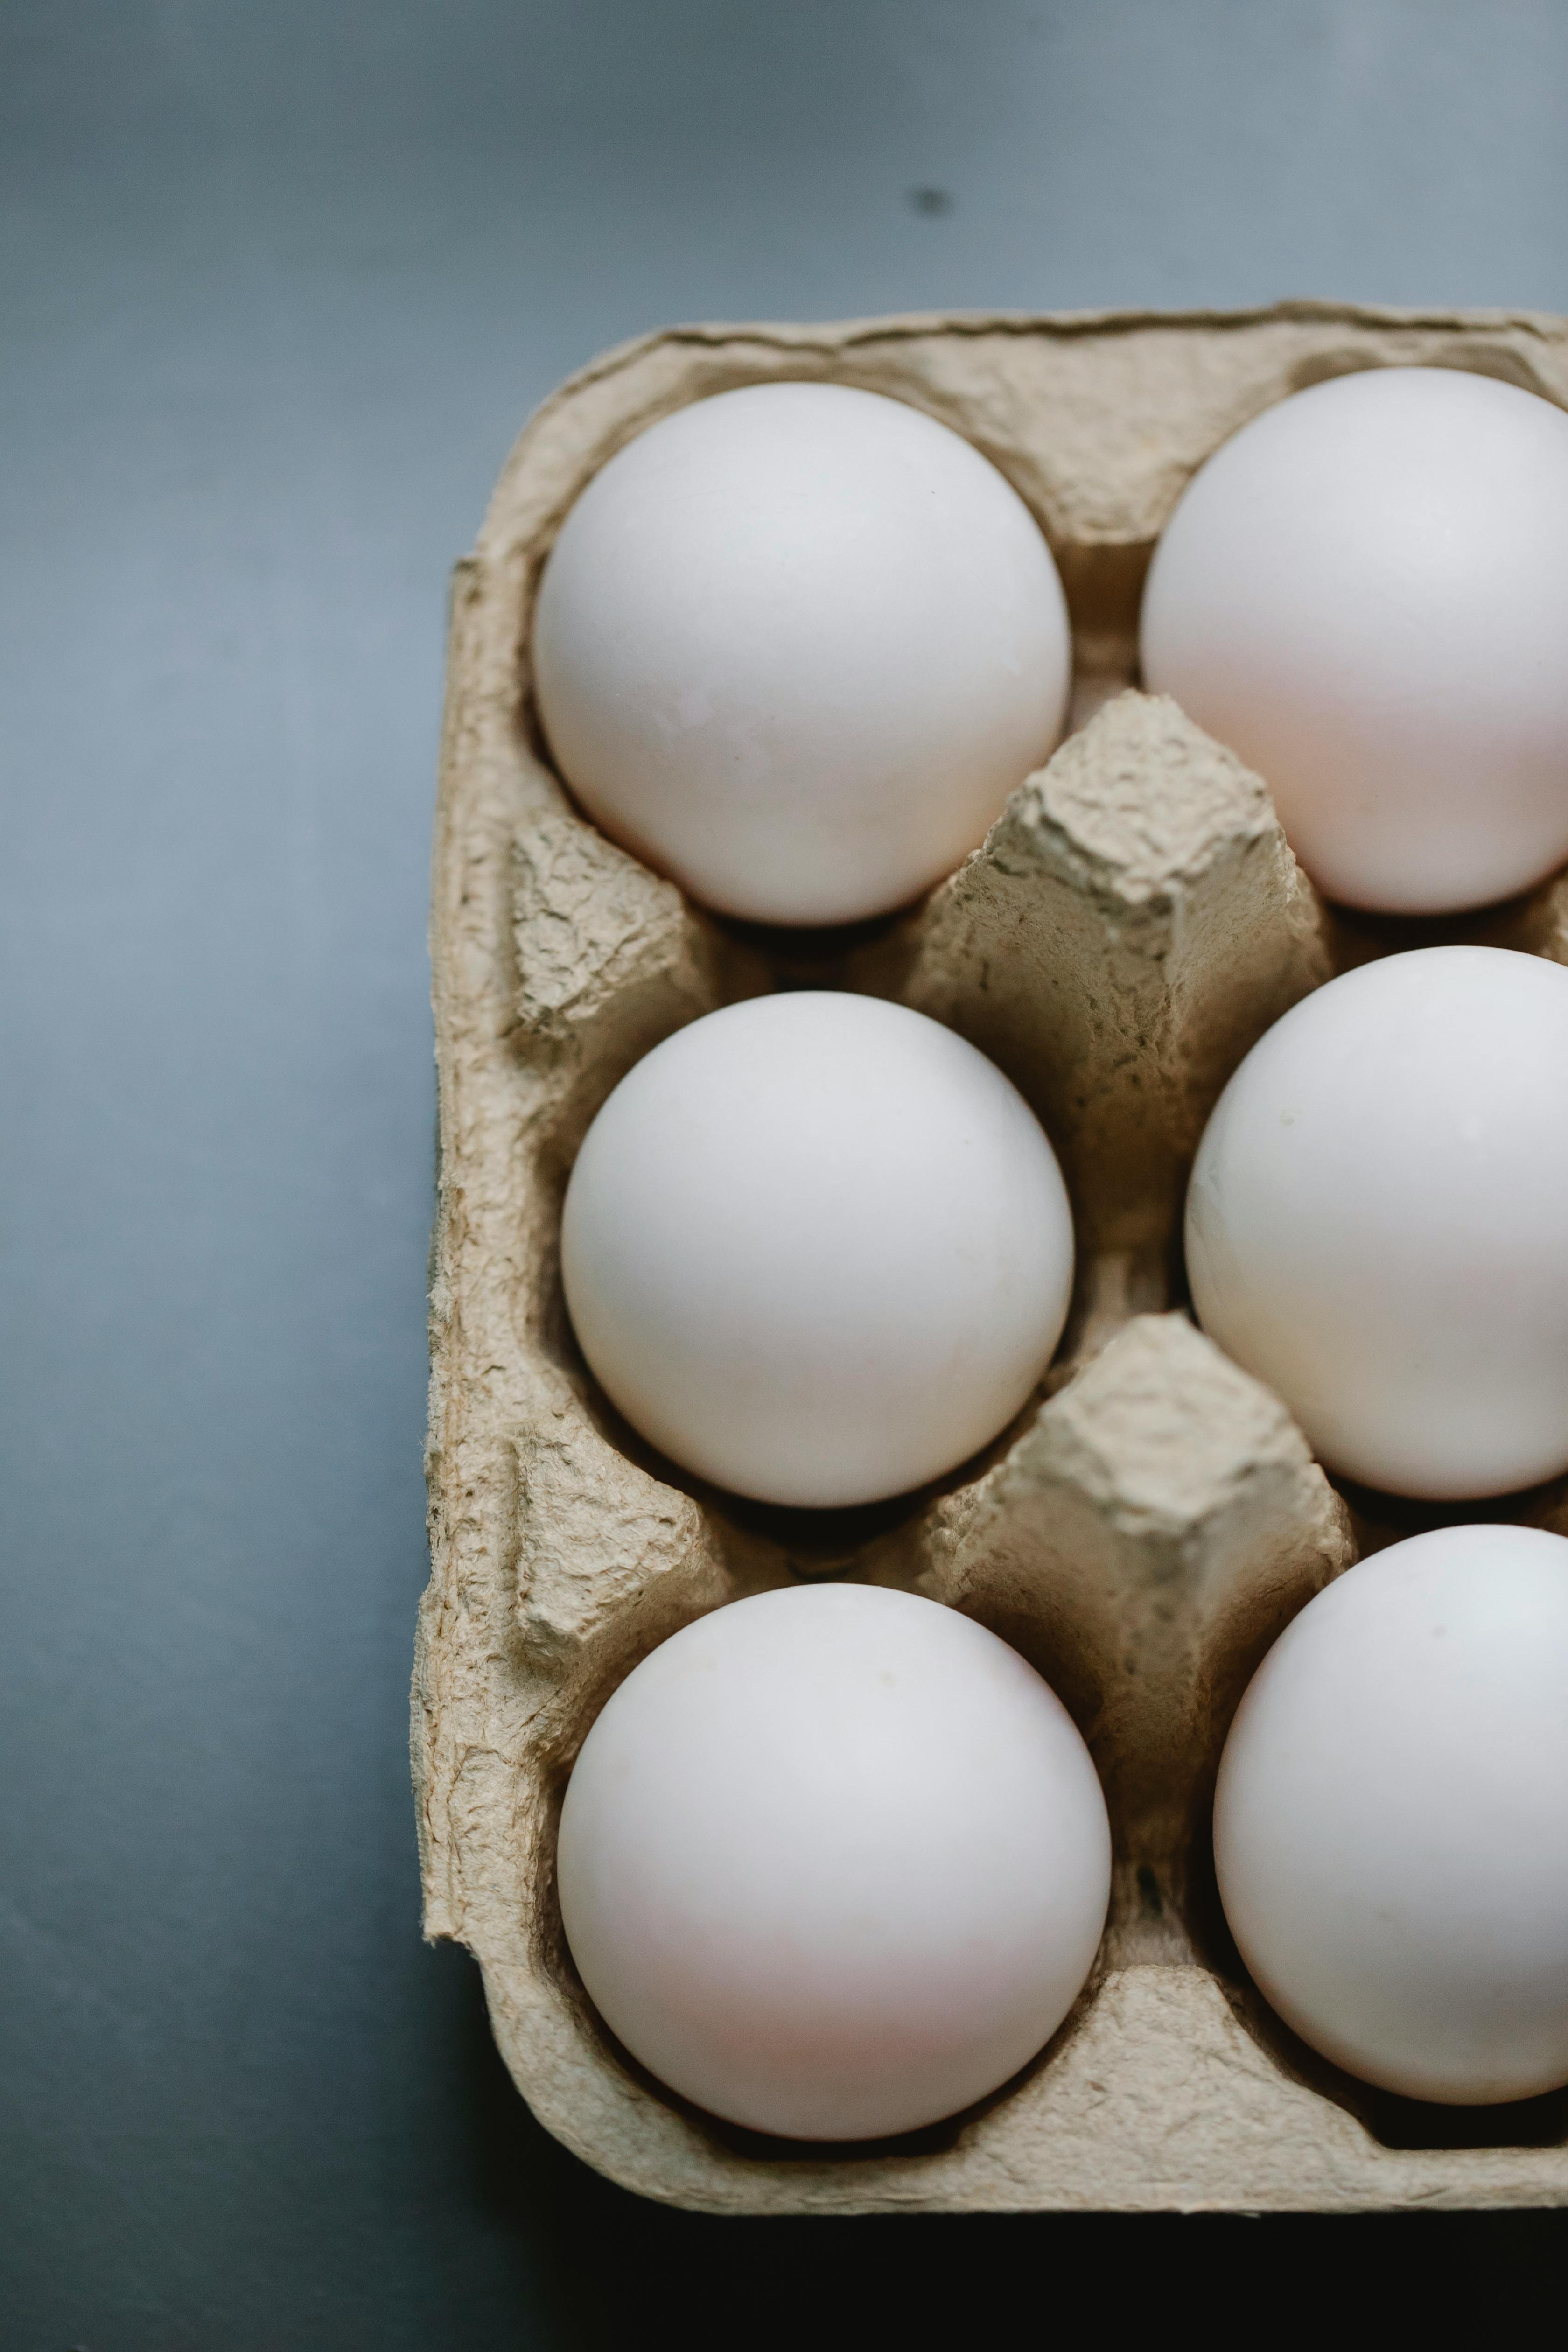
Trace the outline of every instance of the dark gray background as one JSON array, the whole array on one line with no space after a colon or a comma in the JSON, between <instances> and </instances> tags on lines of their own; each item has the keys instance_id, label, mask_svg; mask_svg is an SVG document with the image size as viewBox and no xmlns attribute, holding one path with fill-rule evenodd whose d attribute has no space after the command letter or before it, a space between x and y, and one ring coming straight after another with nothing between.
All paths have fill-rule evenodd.
<instances>
[{"instance_id":1,"label":"dark gray background","mask_svg":"<svg viewBox=\"0 0 1568 2352\"><path fill-rule=\"evenodd\" d=\"M1275 2324L1342 2304L1360 2266L1402 2324L1432 2287L1452 2323L1505 2324L1568 2275L1555 2216L1379 2222L709 2224L645 2207L596 2181L539 2134L499 2073L467 1957L421 1948L404 1728L412 1614L425 1571L420 1465L433 1096L423 932L446 579L524 415L563 373L614 339L679 318L860 313L911 305L1246 304L1289 293L1568 308L1568 5L1562 0L0 0L0 588L1 1331L5 1610L0 1643L0 2343L6 2352L444 2352L629 2342L668 2324L742 2344L773 2324L880 2341L967 2309L961 2341L1026 2283L1042 2326L1069 2288L1109 2319ZM1244 2256L1281 2308L1234 2298Z\"/></svg>"}]
</instances>

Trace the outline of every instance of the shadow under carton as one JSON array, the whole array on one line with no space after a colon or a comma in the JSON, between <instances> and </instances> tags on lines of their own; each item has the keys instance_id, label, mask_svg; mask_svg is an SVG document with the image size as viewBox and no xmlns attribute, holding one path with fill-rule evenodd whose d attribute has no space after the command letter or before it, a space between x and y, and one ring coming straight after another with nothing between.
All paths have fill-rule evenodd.
<instances>
[{"instance_id":1,"label":"shadow under carton","mask_svg":"<svg viewBox=\"0 0 1568 2352\"><path fill-rule=\"evenodd\" d=\"M1231 1070L1267 1025L1337 967L1405 944L1398 928L1331 919L1294 865L1262 782L1167 701L1134 691L1137 605L1152 545L1192 471L1239 424L1293 390L1356 367L1417 362L1496 373L1568 405L1568 323L1520 314L1391 312L1300 303L1244 314L916 318L832 327L696 328L658 335L607 355L564 385L522 434L455 586L431 923L443 1144L432 1280L431 1580L421 1610L412 1730L427 1934L463 1939L480 1958L496 2039L523 2096L565 2145L634 2190L709 2211L1359 2209L1568 2203L1568 2130L1559 2101L1452 2117L1367 2092L1297 2044L1246 1985L1214 1900L1206 1819L1219 1749L1239 1693L1268 1643L1376 1526L1375 1497L1348 1511L1280 1404L1174 1312L1181 1191L1205 1118ZM1029 1656L1075 1712L1105 1782L1117 1849L1111 1914L1096 1972L1058 2037L1012 2084L938 2130L868 2148L804 2147L732 2131L666 2094L604 2032L570 1965L553 1888L555 1821L570 1764L602 1701L638 1660L683 1622L742 1594L826 1572L902 1585L974 1614ZM531 708L526 654L534 586L563 515L605 457L655 418L709 393L778 378L844 381L908 400L965 434L1014 481L1052 542L1075 629L1074 730L959 871L907 916L839 935L776 935L710 919L584 821L550 769ZM711 1493L650 1453L599 1395L574 1347L561 1299L556 1232L564 1179L587 1123L620 1076L660 1038L721 1003L801 981L895 997L960 1030L1010 1073L1051 1132L1074 1196L1081 1272L1063 1349L1039 1397L985 1456L924 1495L861 1514L775 1512ZM1568 960L1568 887L1562 881L1449 930ZM1552 1524L1562 1499L1533 1496L1519 1515Z\"/></svg>"}]
</instances>

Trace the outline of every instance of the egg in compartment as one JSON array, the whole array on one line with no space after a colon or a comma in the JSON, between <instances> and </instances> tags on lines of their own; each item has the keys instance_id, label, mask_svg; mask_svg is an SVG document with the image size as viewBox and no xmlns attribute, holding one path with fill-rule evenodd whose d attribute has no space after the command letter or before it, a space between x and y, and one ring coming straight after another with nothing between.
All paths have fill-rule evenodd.
<instances>
[{"instance_id":1,"label":"egg in compartment","mask_svg":"<svg viewBox=\"0 0 1568 2352\"><path fill-rule=\"evenodd\" d=\"M1316 385L1266 409L1219 447L1191 480L1159 541L1146 585L1141 627L1142 677L1263 776L1297 857L1329 898L1357 908L1421 915L1483 906L1527 889L1568 860L1568 415L1547 399L1490 377L1448 368L1369 369Z\"/></svg>"},{"instance_id":2,"label":"egg in compartment","mask_svg":"<svg viewBox=\"0 0 1568 2352\"><path fill-rule=\"evenodd\" d=\"M1064 592L1042 530L1005 477L962 436L906 403L841 384L778 382L717 394L653 423L601 467L567 514L541 580L531 644L538 713L563 777L605 832L718 911L769 924L811 926L854 922L903 906L955 867L984 836L1011 792L1054 748L1065 720L1071 656Z\"/></svg>"},{"instance_id":3,"label":"egg in compartment","mask_svg":"<svg viewBox=\"0 0 1568 2352\"><path fill-rule=\"evenodd\" d=\"M1271 2005L1313 2048L1367 2082L1424 2101L1474 2105L1527 2098L1568 2084L1568 1541L1548 1531L1506 1525L1468 1525L1418 1536L1372 1557L1312 1600L1269 1651L1243 1699L1224 1751L1215 1805L1215 1856L1223 1908L1245 1962Z\"/></svg>"},{"instance_id":4,"label":"egg in compartment","mask_svg":"<svg viewBox=\"0 0 1568 2352\"><path fill-rule=\"evenodd\" d=\"M1075 1256L1069 1201L1050 1143L1021 1095L976 1048L932 1020L881 999L799 991L749 1000L700 1019L658 1045L618 1084L591 1126L569 1181L563 1219L563 1283L572 1324L589 1367L633 1427L688 1471L751 1499L809 1508L852 1507L908 1492L952 1470L994 1438L1025 1404L1047 1367L1068 1315Z\"/></svg>"},{"instance_id":5,"label":"egg in compartment","mask_svg":"<svg viewBox=\"0 0 1568 2352\"><path fill-rule=\"evenodd\" d=\"M1048 1686L1012 1648L960 1613L897 1590L831 1583L771 1591L721 1608L664 1642L618 1686L590 1729L566 1790L559 1833L559 1888L567 1940L590 1997L623 2045L667 2085L721 2118L795 2140L872 2139L934 2124L996 2089L1036 2054L1063 2021L1090 1970L1107 1911L1111 1850L1105 1804L1084 1740Z\"/></svg>"},{"instance_id":6,"label":"egg in compartment","mask_svg":"<svg viewBox=\"0 0 1568 2352\"><path fill-rule=\"evenodd\" d=\"M1205 1331L1283 1399L1331 1472L1405 1496L1456 1500L1511 1493L1568 1471L1568 969L1536 955L1452 945L1388 956L1334 979L1288 1012L1244 1058L1209 1118L1194 1162L1186 1207L1186 1265L1194 1308Z\"/></svg>"}]
</instances>

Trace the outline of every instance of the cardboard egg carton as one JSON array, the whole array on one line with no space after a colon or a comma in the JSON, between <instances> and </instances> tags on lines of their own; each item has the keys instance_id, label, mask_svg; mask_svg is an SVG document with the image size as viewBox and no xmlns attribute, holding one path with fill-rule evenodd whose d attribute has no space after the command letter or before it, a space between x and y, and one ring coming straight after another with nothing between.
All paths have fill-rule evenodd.
<instances>
[{"instance_id":1,"label":"cardboard egg carton","mask_svg":"<svg viewBox=\"0 0 1568 2352\"><path fill-rule=\"evenodd\" d=\"M1387 2208L1568 2203L1568 2098L1487 2111L1426 2107L1358 2085L1297 2042L1247 1987L1214 1896L1206 1812L1227 1717L1260 1654L1295 1611L1357 1554L1439 1516L1333 1488L1279 1402L1216 1351L1182 1312L1177 1225L1188 1160L1220 1086L1263 1028L1339 965L1435 938L1486 939L1568 959L1568 885L1447 926L1330 918L1293 864L1261 782L1166 701L1132 691L1140 587L1154 541L1193 470L1235 427L1295 389L1361 366L1410 362L1480 369L1568 404L1568 322L1515 314L1385 312L1300 303L1245 314L912 318L832 327L700 328L656 335L595 362L551 399L518 442L455 590L434 877L433 941L442 1150L432 1281L431 1580L421 1614L412 1727L427 1929L478 1954L499 2047L535 2115L569 2147L633 2190L712 2212ZM935 2129L869 2147L800 2147L721 2125L660 2088L597 2022L564 1948L553 1885L554 1825L572 1759L607 1692L657 1643L696 1615L746 1593L824 1573L901 1584L973 1613L1028 1655L1076 1714L1105 1781L1117 1845L1112 1910L1095 1974L1049 2047L993 2098ZM531 711L527 654L532 595L554 531L595 469L644 425L705 394L782 377L843 381L910 401L967 436L1012 479L1050 538L1076 632L1073 731L1044 769L1021 785L983 847L915 912L844 934L773 934L710 919L583 819L552 772ZM1064 1162L1078 1217L1080 1276L1064 1347L1039 1396L984 1458L918 1496L851 1513L790 1513L713 1493L650 1453L599 1394L574 1346L561 1298L556 1234L564 1181L588 1121L636 1059L686 1021L781 982L871 991L933 1013L995 1058L1039 1110ZM1449 1517L1502 1513L1568 1528L1563 1487Z\"/></svg>"}]
</instances>

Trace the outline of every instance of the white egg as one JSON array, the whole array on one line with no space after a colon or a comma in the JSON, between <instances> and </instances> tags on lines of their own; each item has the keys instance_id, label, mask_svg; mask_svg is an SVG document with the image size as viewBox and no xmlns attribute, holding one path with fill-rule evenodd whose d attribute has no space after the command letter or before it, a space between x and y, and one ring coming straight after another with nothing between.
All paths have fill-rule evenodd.
<instances>
[{"instance_id":1,"label":"white egg","mask_svg":"<svg viewBox=\"0 0 1568 2352\"><path fill-rule=\"evenodd\" d=\"M1479 906L1524 889L1568 860L1568 415L1541 397L1490 378L1446 369L1397 368L1354 373L1296 394L1244 425L1195 475L1160 541L1147 584L1142 626L1142 675L1265 778L1295 854L1329 898L1360 908L1417 913Z\"/></svg>"},{"instance_id":2,"label":"white egg","mask_svg":"<svg viewBox=\"0 0 1568 2352\"><path fill-rule=\"evenodd\" d=\"M1300 1003L1266 1034L1233 1075L1210 1119L1195 1159L1186 1210L1187 1265L1194 1307L1205 1329L1239 1363L1277 1390L1328 1466L1354 1479L1404 1495L1455 1499L1510 1492L1568 1470L1568 970L1541 958L1479 947L1441 947L1389 957L1342 975Z\"/></svg>"},{"instance_id":3,"label":"white egg","mask_svg":"<svg viewBox=\"0 0 1568 2352\"><path fill-rule=\"evenodd\" d=\"M1278 2012L1314 2048L1368 2082L1424 2100L1471 2105L1528 2097L1568 2083L1568 1540L1507 1525L1451 1528L1403 1542L1355 1568L1313 1600L1270 1650L1244 1697L1225 1749L1215 1805L1215 1854L1225 1914L1250 1973Z\"/></svg>"},{"instance_id":4,"label":"white egg","mask_svg":"<svg viewBox=\"0 0 1568 2352\"><path fill-rule=\"evenodd\" d=\"M977 1623L935 1603L884 1588L837 1584L775 1591L733 1603L679 1633L634 1670L595 1721L568 1784L559 1833L559 1887L567 1940L590 1996L620 2042L663 2082L710 2112L753 2128L798 2138L865 2139L925 2126L986 2095L1034 2056L1068 2013L1093 1962L1109 1902L1110 1844L1104 1801L1087 1748L1054 1693L1016 1653Z\"/></svg>"},{"instance_id":5,"label":"white egg","mask_svg":"<svg viewBox=\"0 0 1568 2352\"><path fill-rule=\"evenodd\" d=\"M721 1486L769 1502L811 1507L854 1505L908 1491L953 1467L992 1439L1024 1404L1047 1367L1065 1321L1074 1266L1070 1207L1052 1150L1032 1112L1005 1076L971 1045L931 1019L878 999L802 992L751 1000L704 1017L665 1041L622 1079L590 1128L569 1181L563 1221L563 1272L570 1318L588 1364L626 1419L677 1462Z\"/></svg>"},{"instance_id":6,"label":"white egg","mask_svg":"<svg viewBox=\"0 0 1568 2352\"><path fill-rule=\"evenodd\" d=\"M607 462L570 510L542 576L532 637L539 712L563 776L605 831L717 910L773 924L819 925L868 918L906 903L956 866L983 837L1010 793L1054 748L1064 721L1070 662L1067 613L1056 566L1039 528L1004 476L959 435L904 403L844 386L794 383L748 387L700 401L655 424Z\"/></svg>"}]
</instances>

